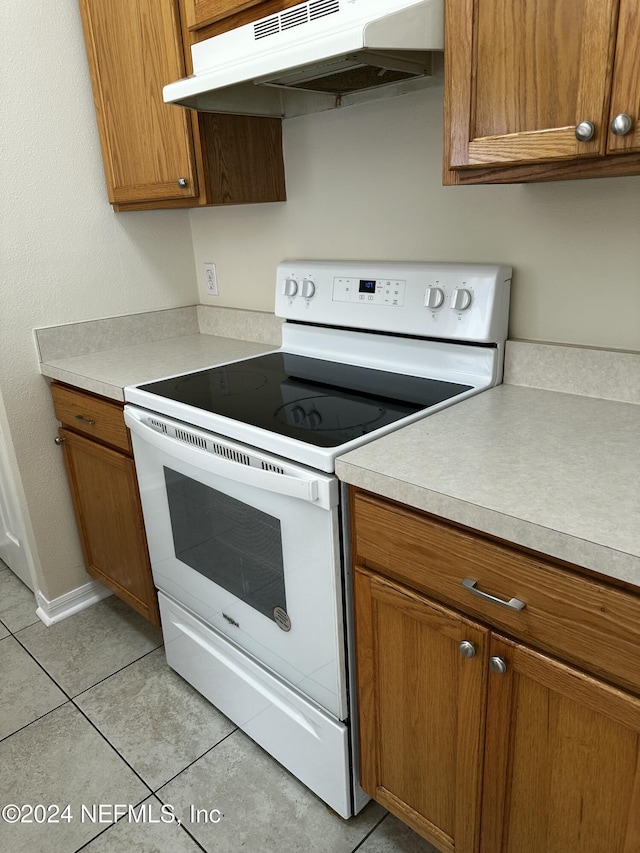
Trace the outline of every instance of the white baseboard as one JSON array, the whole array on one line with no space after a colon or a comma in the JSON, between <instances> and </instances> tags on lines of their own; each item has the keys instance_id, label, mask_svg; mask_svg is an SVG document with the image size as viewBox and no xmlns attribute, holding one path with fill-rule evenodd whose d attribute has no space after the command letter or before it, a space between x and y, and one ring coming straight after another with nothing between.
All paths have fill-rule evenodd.
<instances>
[{"instance_id":1,"label":"white baseboard","mask_svg":"<svg viewBox=\"0 0 640 853\"><path fill-rule=\"evenodd\" d=\"M111 595L111 591L96 581L90 581L85 584L61 596L50 601L38 590L36 594L37 606L36 615L45 625L50 626L78 612Z\"/></svg>"}]
</instances>

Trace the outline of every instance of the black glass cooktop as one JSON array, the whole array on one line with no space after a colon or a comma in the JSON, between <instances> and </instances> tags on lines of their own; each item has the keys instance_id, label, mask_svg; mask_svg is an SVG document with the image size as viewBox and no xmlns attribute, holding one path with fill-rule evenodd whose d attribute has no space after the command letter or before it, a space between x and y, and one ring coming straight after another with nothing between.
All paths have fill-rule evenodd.
<instances>
[{"instance_id":1,"label":"black glass cooktop","mask_svg":"<svg viewBox=\"0 0 640 853\"><path fill-rule=\"evenodd\" d=\"M203 410L321 447L335 447L469 390L471 386L365 368L280 352L270 354L138 386L144 391Z\"/></svg>"}]
</instances>

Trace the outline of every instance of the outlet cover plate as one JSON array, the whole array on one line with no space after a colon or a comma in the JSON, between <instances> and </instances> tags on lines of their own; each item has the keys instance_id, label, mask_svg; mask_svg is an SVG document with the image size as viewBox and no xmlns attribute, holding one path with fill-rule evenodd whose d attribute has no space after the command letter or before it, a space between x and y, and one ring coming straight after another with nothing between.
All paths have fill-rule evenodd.
<instances>
[{"instance_id":1,"label":"outlet cover plate","mask_svg":"<svg viewBox=\"0 0 640 853\"><path fill-rule=\"evenodd\" d=\"M218 285L217 281L216 268L214 263L204 262L205 280L205 292L209 295L218 296Z\"/></svg>"}]
</instances>

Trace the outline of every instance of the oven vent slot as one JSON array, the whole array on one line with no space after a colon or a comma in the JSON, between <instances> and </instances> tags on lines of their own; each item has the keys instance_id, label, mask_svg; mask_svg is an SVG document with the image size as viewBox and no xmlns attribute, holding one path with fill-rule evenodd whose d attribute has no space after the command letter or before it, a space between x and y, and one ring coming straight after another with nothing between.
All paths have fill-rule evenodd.
<instances>
[{"instance_id":1,"label":"oven vent slot","mask_svg":"<svg viewBox=\"0 0 640 853\"><path fill-rule=\"evenodd\" d=\"M234 448L212 440L187 430L150 417L146 423L155 430L187 444L201 449L237 464L257 468L279 474L286 474L285 468Z\"/></svg>"},{"instance_id":2,"label":"oven vent slot","mask_svg":"<svg viewBox=\"0 0 640 853\"><path fill-rule=\"evenodd\" d=\"M160 421L150 418L149 423L154 429L165 434L168 434L168 429L166 424Z\"/></svg>"},{"instance_id":3,"label":"oven vent slot","mask_svg":"<svg viewBox=\"0 0 640 853\"><path fill-rule=\"evenodd\" d=\"M285 475L285 470L280 466L264 461L262 461L261 466L262 470L270 471L271 472Z\"/></svg>"},{"instance_id":4,"label":"oven vent slot","mask_svg":"<svg viewBox=\"0 0 640 853\"><path fill-rule=\"evenodd\" d=\"M207 448L207 443L206 439L188 432L179 428L175 428L175 438L181 441L206 450Z\"/></svg>"},{"instance_id":5,"label":"oven vent slot","mask_svg":"<svg viewBox=\"0 0 640 853\"><path fill-rule=\"evenodd\" d=\"M207 449L212 453L239 464L250 466L252 461L248 455L231 448L216 443L210 442L210 445Z\"/></svg>"}]
</instances>

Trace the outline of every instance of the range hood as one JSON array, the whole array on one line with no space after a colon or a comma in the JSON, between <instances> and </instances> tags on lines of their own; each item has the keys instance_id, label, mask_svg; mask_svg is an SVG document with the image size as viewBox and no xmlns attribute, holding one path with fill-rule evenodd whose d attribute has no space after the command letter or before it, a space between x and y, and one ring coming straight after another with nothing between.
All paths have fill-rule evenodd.
<instances>
[{"instance_id":1,"label":"range hood","mask_svg":"<svg viewBox=\"0 0 640 853\"><path fill-rule=\"evenodd\" d=\"M442 68L441 53L444 45L444 0L310 0L191 46L194 75L163 87L164 101L200 111L252 115L293 116L399 94L429 85Z\"/></svg>"}]
</instances>

